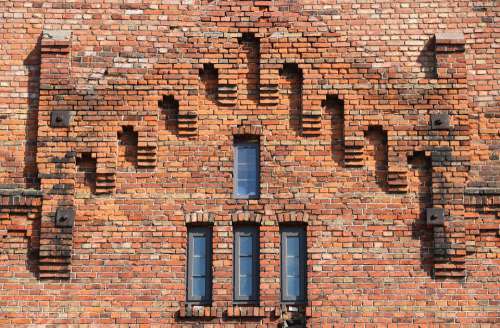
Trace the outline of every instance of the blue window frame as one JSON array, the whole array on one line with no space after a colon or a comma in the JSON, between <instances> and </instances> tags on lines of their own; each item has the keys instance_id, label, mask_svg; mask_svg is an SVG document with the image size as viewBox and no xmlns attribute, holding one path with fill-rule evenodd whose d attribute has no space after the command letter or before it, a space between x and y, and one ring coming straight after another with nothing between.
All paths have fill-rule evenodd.
<instances>
[{"instance_id":1,"label":"blue window frame","mask_svg":"<svg viewBox=\"0 0 500 328\"><path fill-rule=\"evenodd\" d=\"M306 260L307 256L306 247L306 240L305 227L301 226L283 226L280 231L281 235L281 294L282 302L289 303L304 303L306 300Z\"/></svg>"},{"instance_id":2,"label":"blue window frame","mask_svg":"<svg viewBox=\"0 0 500 328\"><path fill-rule=\"evenodd\" d=\"M233 260L234 294L234 301L244 303L258 303L258 298L259 283L258 270L259 253L258 248L258 227L249 225L234 226L234 256Z\"/></svg>"},{"instance_id":3,"label":"blue window frame","mask_svg":"<svg viewBox=\"0 0 500 328\"><path fill-rule=\"evenodd\" d=\"M260 192L259 183L260 185L260 169L259 142L257 139L241 138L236 138L234 144L234 193L235 198L252 199L259 198Z\"/></svg>"},{"instance_id":4,"label":"blue window frame","mask_svg":"<svg viewBox=\"0 0 500 328\"><path fill-rule=\"evenodd\" d=\"M199 226L197 227L190 227L188 230L188 259L187 282L187 301L202 304L206 304L211 302L212 286L212 271L211 267L212 257L212 234L211 227Z\"/></svg>"}]
</instances>

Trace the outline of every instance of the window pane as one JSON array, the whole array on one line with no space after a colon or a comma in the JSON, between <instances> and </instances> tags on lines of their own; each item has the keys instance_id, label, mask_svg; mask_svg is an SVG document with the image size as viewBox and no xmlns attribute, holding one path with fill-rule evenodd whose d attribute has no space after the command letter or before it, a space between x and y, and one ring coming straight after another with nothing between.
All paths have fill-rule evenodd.
<instances>
[{"instance_id":1,"label":"window pane","mask_svg":"<svg viewBox=\"0 0 500 328\"><path fill-rule=\"evenodd\" d=\"M194 236L193 239L193 255L196 256L205 257L206 255L206 238L201 236Z\"/></svg>"},{"instance_id":2,"label":"window pane","mask_svg":"<svg viewBox=\"0 0 500 328\"><path fill-rule=\"evenodd\" d=\"M238 164L241 165L247 165L250 163L251 159L250 155L245 146L241 145L238 149Z\"/></svg>"},{"instance_id":3,"label":"window pane","mask_svg":"<svg viewBox=\"0 0 500 328\"><path fill-rule=\"evenodd\" d=\"M206 274L206 258L196 257L193 259L193 265L192 272L193 276L205 276Z\"/></svg>"},{"instance_id":4,"label":"window pane","mask_svg":"<svg viewBox=\"0 0 500 328\"><path fill-rule=\"evenodd\" d=\"M256 259L258 251L257 248L258 229L253 226L237 226L235 229L235 243L234 247L235 252L234 263L234 281L235 285L234 296L236 301L256 301L258 285L256 282L257 276Z\"/></svg>"},{"instance_id":5,"label":"window pane","mask_svg":"<svg viewBox=\"0 0 500 328\"><path fill-rule=\"evenodd\" d=\"M241 182L243 180L247 180L250 178L250 174L249 173L250 169L248 165L244 165L240 164L238 166L238 178Z\"/></svg>"},{"instance_id":6,"label":"window pane","mask_svg":"<svg viewBox=\"0 0 500 328\"><path fill-rule=\"evenodd\" d=\"M288 296L292 298L295 298L300 297L300 281L299 277L287 277Z\"/></svg>"},{"instance_id":7,"label":"window pane","mask_svg":"<svg viewBox=\"0 0 500 328\"><path fill-rule=\"evenodd\" d=\"M235 177L238 181L235 181L235 194L242 197L249 196L255 196L258 194L259 158L259 145L256 143L251 143L248 141L243 141L235 143L236 154L235 161Z\"/></svg>"},{"instance_id":8,"label":"window pane","mask_svg":"<svg viewBox=\"0 0 500 328\"><path fill-rule=\"evenodd\" d=\"M247 181L242 180L238 180L238 183L237 188L238 186L237 194L240 195L247 195L251 193L251 186L249 182Z\"/></svg>"},{"instance_id":9,"label":"window pane","mask_svg":"<svg viewBox=\"0 0 500 328\"><path fill-rule=\"evenodd\" d=\"M192 279L193 283L193 296L204 298L205 296L205 280L207 280L203 277L195 277Z\"/></svg>"},{"instance_id":10,"label":"window pane","mask_svg":"<svg viewBox=\"0 0 500 328\"><path fill-rule=\"evenodd\" d=\"M251 276L252 274L252 266L253 262L251 257L241 257L240 260L240 276Z\"/></svg>"},{"instance_id":11,"label":"window pane","mask_svg":"<svg viewBox=\"0 0 500 328\"><path fill-rule=\"evenodd\" d=\"M240 147L239 157L240 161L238 162L242 163L245 163L253 165L254 164L257 157L257 149L256 145L251 145L253 146L244 146Z\"/></svg>"},{"instance_id":12,"label":"window pane","mask_svg":"<svg viewBox=\"0 0 500 328\"><path fill-rule=\"evenodd\" d=\"M306 259L305 236L305 231L303 227L297 226L286 226L281 229L282 254L281 255L281 271L282 293L283 301L288 302L301 302L305 301L305 292L306 288L305 283L305 265Z\"/></svg>"},{"instance_id":13,"label":"window pane","mask_svg":"<svg viewBox=\"0 0 500 328\"><path fill-rule=\"evenodd\" d=\"M256 181L257 177L257 170L256 165L238 165L238 179L241 180L249 180Z\"/></svg>"},{"instance_id":14,"label":"window pane","mask_svg":"<svg viewBox=\"0 0 500 328\"><path fill-rule=\"evenodd\" d=\"M298 257L300 253L300 240L299 236L287 236L287 256L291 256Z\"/></svg>"},{"instance_id":15,"label":"window pane","mask_svg":"<svg viewBox=\"0 0 500 328\"><path fill-rule=\"evenodd\" d=\"M252 278L250 277L240 277L240 296L244 296L248 297L252 296L253 292L252 294Z\"/></svg>"},{"instance_id":16,"label":"window pane","mask_svg":"<svg viewBox=\"0 0 500 328\"><path fill-rule=\"evenodd\" d=\"M294 277L298 277L300 274L300 266L299 262L300 262L298 257L287 257L286 260L287 263L286 264L287 276L289 277L293 276Z\"/></svg>"},{"instance_id":17,"label":"window pane","mask_svg":"<svg viewBox=\"0 0 500 328\"><path fill-rule=\"evenodd\" d=\"M238 183L238 189L237 194L240 195L255 195L257 194L257 190L256 181L248 180L240 180L239 178Z\"/></svg>"},{"instance_id":18,"label":"window pane","mask_svg":"<svg viewBox=\"0 0 500 328\"><path fill-rule=\"evenodd\" d=\"M252 255L253 251L253 240L252 236L240 236L240 247L239 252L240 250L240 256L248 256Z\"/></svg>"},{"instance_id":19,"label":"window pane","mask_svg":"<svg viewBox=\"0 0 500 328\"><path fill-rule=\"evenodd\" d=\"M209 265L211 260L211 229L208 227L190 227L188 231L188 272L187 301L206 303L210 301L211 295L211 266Z\"/></svg>"},{"instance_id":20,"label":"window pane","mask_svg":"<svg viewBox=\"0 0 500 328\"><path fill-rule=\"evenodd\" d=\"M256 181L257 177L257 168L256 163L253 163L250 165L242 168L243 170L244 175L241 177L254 181Z\"/></svg>"}]
</instances>

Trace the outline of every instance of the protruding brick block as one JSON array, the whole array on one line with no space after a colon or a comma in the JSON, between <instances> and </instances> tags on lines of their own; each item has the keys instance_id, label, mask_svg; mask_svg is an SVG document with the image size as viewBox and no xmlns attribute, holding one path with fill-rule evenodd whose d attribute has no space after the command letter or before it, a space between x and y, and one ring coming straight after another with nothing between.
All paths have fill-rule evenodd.
<instances>
[{"instance_id":1,"label":"protruding brick block","mask_svg":"<svg viewBox=\"0 0 500 328\"><path fill-rule=\"evenodd\" d=\"M445 220L444 217L444 209L442 208L427 208L426 211L426 221L428 226L440 226L444 225Z\"/></svg>"},{"instance_id":2,"label":"protruding brick block","mask_svg":"<svg viewBox=\"0 0 500 328\"><path fill-rule=\"evenodd\" d=\"M64 207L58 207L55 216L55 223L56 227L73 227L75 218L75 211L74 207L68 207L62 206Z\"/></svg>"}]
</instances>

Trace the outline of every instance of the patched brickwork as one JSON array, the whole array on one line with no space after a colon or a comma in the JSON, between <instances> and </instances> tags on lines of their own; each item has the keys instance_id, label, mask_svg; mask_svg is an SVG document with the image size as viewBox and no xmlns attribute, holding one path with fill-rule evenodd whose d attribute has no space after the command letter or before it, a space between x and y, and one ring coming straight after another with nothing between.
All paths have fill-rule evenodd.
<instances>
[{"instance_id":1,"label":"patched brickwork","mask_svg":"<svg viewBox=\"0 0 500 328\"><path fill-rule=\"evenodd\" d=\"M0 326L26 325L221 326L318 327L406 325L493 326L499 322L500 269L500 146L498 44L497 18L500 6L494 1L297 1L285 0L263 1L192 0L164 1L48 1L8 1L0 4L0 249ZM305 304L282 304L280 300L280 227L305 226L307 250L307 296ZM234 227L244 225L258 226L259 302L246 305L233 301ZM210 304L193 305L186 298L187 230L194 226L209 227L212 235L212 295ZM260 167L259 198L241 199L234 196L234 141L243 139L258 142Z\"/></svg>"}]
</instances>

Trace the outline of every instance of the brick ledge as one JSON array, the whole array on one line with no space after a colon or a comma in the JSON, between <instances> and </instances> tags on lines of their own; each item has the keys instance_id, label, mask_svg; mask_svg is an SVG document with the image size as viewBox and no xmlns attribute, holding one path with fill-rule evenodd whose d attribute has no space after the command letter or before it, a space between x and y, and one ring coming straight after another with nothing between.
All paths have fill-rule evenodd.
<instances>
[{"instance_id":1,"label":"brick ledge","mask_svg":"<svg viewBox=\"0 0 500 328\"><path fill-rule=\"evenodd\" d=\"M43 192L39 190L33 189L14 188L10 189L11 188L5 189L1 189L0 187L0 195L3 196L26 196L39 197L43 196Z\"/></svg>"},{"instance_id":2,"label":"brick ledge","mask_svg":"<svg viewBox=\"0 0 500 328\"><path fill-rule=\"evenodd\" d=\"M225 307L221 307L206 305L193 305L182 303L177 313L179 318L187 319L192 318L220 318L225 317L230 319L233 318L252 318L265 317L278 318L288 313L302 313L307 317L312 317L312 307L308 306L279 305L275 306L249 306L237 305Z\"/></svg>"}]
</instances>

